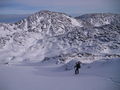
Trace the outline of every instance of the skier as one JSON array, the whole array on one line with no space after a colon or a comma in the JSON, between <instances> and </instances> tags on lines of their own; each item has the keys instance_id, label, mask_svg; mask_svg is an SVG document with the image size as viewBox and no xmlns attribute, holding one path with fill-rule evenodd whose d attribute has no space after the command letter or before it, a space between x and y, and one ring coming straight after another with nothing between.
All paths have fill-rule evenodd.
<instances>
[{"instance_id":1,"label":"skier","mask_svg":"<svg viewBox=\"0 0 120 90\"><path fill-rule=\"evenodd\" d=\"M80 66L81 62L79 61L75 63L77 64L74 66L75 70L75 74L79 74L79 69L81 68L81 64Z\"/></svg>"}]
</instances>

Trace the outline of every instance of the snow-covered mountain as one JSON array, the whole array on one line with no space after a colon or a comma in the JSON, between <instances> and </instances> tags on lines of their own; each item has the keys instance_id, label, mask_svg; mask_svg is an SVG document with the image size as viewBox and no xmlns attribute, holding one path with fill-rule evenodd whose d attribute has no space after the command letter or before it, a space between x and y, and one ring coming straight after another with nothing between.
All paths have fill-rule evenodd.
<instances>
[{"instance_id":1,"label":"snow-covered mountain","mask_svg":"<svg viewBox=\"0 0 120 90\"><path fill-rule=\"evenodd\" d=\"M84 22L84 26L85 24L88 28L88 26L98 27L103 25L107 25L113 23L115 23L117 20L117 24L119 22L120 24L120 14L104 13L95 13L93 14L87 14L76 17L75 18L83 21Z\"/></svg>"},{"instance_id":2,"label":"snow-covered mountain","mask_svg":"<svg viewBox=\"0 0 120 90\"><path fill-rule=\"evenodd\" d=\"M96 58L107 57L120 57L119 52L120 54L120 25L119 21L120 19L120 15L116 14L104 14L106 15L101 14L99 15L97 14L81 16L77 18L70 17L69 15L63 13L47 11L41 11L32 15L27 18L15 23L11 24L0 23L0 62L3 63L9 63L23 61L40 61L44 60L45 61L49 60L62 61L68 61L74 58L78 58L81 60L96 60Z\"/></svg>"}]
</instances>

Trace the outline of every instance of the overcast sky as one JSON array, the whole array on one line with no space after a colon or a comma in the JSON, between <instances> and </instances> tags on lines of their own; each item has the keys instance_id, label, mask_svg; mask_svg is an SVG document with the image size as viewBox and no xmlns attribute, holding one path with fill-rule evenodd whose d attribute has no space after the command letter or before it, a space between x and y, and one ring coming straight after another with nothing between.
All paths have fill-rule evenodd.
<instances>
[{"instance_id":1,"label":"overcast sky","mask_svg":"<svg viewBox=\"0 0 120 90\"><path fill-rule=\"evenodd\" d=\"M120 0L0 0L0 14L28 14L36 12L42 10L49 10L53 11L64 12L70 14L77 14L82 13L80 14L88 13L107 12L116 13L120 13Z\"/></svg>"}]
</instances>

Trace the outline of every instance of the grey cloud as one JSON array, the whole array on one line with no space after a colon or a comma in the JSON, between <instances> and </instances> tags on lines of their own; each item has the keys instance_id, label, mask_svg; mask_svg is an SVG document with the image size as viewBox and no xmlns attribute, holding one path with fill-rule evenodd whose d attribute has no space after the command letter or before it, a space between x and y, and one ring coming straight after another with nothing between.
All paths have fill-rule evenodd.
<instances>
[{"instance_id":1,"label":"grey cloud","mask_svg":"<svg viewBox=\"0 0 120 90\"><path fill-rule=\"evenodd\" d=\"M93 11L99 12L100 11L109 11L107 12L112 11L120 12L119 7L120 0L0 0L0 10L1 10L5 12L5 7L7 12L9 10L15 11L14 10L18 11L16 10L21 10L23 11L27 9L30 10L32 9L32 11L39 9L51 9L52 7L52 10L56 10L65 11L72 12L82 10L82 12ZM3 9L4 7L4 11Z\"/></svg>"}]
</instances>

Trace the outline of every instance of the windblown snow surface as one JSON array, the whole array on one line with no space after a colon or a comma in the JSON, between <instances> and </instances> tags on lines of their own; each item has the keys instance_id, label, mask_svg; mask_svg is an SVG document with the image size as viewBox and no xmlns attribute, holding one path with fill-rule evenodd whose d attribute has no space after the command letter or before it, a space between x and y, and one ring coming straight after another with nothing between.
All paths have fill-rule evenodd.
<instances>
[{"instance_id":1,"label":"windblown snow surface","mask_svg":"<svg viewBox=\"0 0 120 90\"><path fill-rule=\"evenodd\" d=\"M3 23L0 24L0 90L120 90L120 70L119 72L120 64L120 14L89 14L81 16L75 18L63 13L47 11L40 11L18 22L9 24ZM79 76L74 74L74 66L77 61L81 61L82 63Z\"/></svg>"},{"instance_id":2,"label":"windblown snow surface","mask_svg":"<svg viewBox=\"0 0 120 90\"><path fill-rule=\"evenodd\" d=\"M0 66L0 90L120 90L120 70L119 72L120 64L120 60L118 59L113 59L111 60L106 60L96 61L92 63L87 64L83 63L82 66L81 70L80 68L80 73L79 75L75 75L74 73L74 69L72 67L76 60L73 60L69 62L66 64L59 64L59 65L47 63L31 63L12 65L4 65Z\"/></svg>"}]
</instances>

